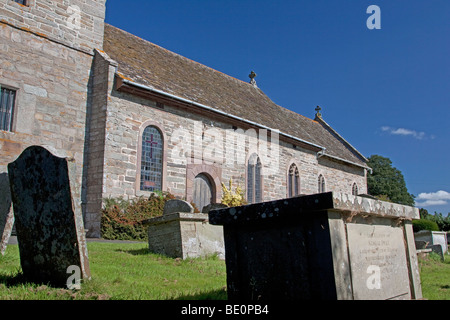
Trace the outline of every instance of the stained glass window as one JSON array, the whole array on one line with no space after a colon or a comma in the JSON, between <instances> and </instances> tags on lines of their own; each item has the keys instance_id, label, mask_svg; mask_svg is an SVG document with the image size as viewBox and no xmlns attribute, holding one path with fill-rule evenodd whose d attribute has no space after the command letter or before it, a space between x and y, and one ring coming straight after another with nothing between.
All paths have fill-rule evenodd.
<instances>
[{"instance_id":1,"label":"stained glass window","mask_svg":"<svg viewBox=\"0 0 450 320\"><path fill-rule=\"evenodd\" d=\"M149 126L144 130L142 140L141 170L140 189L143 191L148 191L152 192L157 191L162 191L163 161L163 140L161 132L155 126Z\"/></svg>"}]
</instances>

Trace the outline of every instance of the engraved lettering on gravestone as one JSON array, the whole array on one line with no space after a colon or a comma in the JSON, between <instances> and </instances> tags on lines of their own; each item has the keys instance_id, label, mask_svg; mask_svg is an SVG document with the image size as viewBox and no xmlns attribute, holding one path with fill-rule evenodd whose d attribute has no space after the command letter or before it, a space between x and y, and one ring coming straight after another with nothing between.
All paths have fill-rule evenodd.
<instances>
[{"instance_id":1,"label":"engraved lettering on gravestone","mask_svg":"<svg viewBox=\"0 0 450 320\"><path fill-rule=\"evenodd\" d=\"M349 223L347 227L352 280L354 294L356 299L368 300L369 299L389 299L407 295L410 291L409 282L409 277L407 267L407 261L402 229L384 225L375 225L357 224ZM382 290L374 290L379 286ZM368 276L369 270L373 276Z\"/></svg>"}]
</instances>

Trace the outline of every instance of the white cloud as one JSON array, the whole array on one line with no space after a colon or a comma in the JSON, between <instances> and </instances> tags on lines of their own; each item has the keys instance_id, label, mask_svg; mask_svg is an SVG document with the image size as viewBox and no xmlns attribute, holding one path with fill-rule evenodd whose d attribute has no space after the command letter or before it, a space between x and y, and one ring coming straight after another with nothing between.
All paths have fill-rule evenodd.
<instances>
[{"instance_id":1,"label":"white cloud","mask_svg":"<svg viewBox=\"0 0 450 320\"><path fill-rule=\"evenodd\" d=\"M447 205L450 200L450 193L446 191L440 190L440 191L432 193L422 193L417 196L416 201L416 206L436 206Z\"/></svg>"},{"instance_id":2,"label":"white cloud","mask_svg":"<svg viewBox=\"0 0 450 320\"><path fill-rule=\"evenodd\" d=\"M411 136L419 140L422 140L427 137L426 133L408 129L402 128L393 128L388 126L384 126L380 129L384 132L388 132L389 134L396 135L407 136ZM434 139L434 136L431 136L432 139Z\"/></svg>"}]
</instances>

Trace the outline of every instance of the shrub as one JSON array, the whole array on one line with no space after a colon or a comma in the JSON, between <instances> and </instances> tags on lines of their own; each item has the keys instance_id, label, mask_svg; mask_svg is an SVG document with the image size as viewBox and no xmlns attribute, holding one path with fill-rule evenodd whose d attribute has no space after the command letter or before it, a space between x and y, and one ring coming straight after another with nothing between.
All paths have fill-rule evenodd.
<instances>
[{"instance_id":1,"label":"shrub","mask_svg":"<svg viewBox=\"0 0 450 320\"><path fill-rule=\"evenodd\" d=\"M436 222L430 220L424 219L420 219L422 220L417 220L413 221L413 230L414 232L418 232L424 230L435 231L439 231L439 228Z\"/></svg>"},{"instance_id":2,"label":"shrub","mask_svg":"<svg viewBox=\"0 0 450 320\"><path fill-rule=\"evenodd\" d=\"M148 198L142 197L130 200L126 200L122 198L114 198L105 199L102 211L101 227L102 237L109 240L133 240L144 241L148 239L147 228L143 223L146 219L162 216L165 202L176 197L169 193L158 192L153 194Z\"/></svg>"},{"instance_id":3,"label":"shrub","mask_svg":"<svg viewBox=\"0 0 450 320\"><path fill-rule=\"evenodd\" d=\"M235 207L245 205L247 204L244 191L238 186L235 190L235 192L232 191L232 181L230 178L229 184L229 188L226 187L224 183L222 183L222 188L223 192L222 199L221 203L228 206L229 207Z\"/></svg>"},{"instance_id":4,"label":"shrub","mask_svg":"<svg viewBox=\"0 0 450 320\"><path fill-rule=\"evenodd\" d=\"M436 211L434 215L428 215L427 218L429 220L436 222L441 232L442 231L450 231L450 214L446 217L443 216L442 213L436 213Z\"/></svg>"}]
</instances>

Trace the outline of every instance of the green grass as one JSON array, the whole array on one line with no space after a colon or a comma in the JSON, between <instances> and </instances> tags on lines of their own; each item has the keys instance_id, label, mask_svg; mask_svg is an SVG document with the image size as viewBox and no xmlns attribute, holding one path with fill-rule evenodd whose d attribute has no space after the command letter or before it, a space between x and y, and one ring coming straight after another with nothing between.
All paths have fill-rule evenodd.
<instances>
[{"instance_id":1,"label":"green grass","mask_svg":"<svg viewBox=\"0 0 450 320\"><path fill-rule=\"evenodd\" d=\"M6 255L0 258L0 299L5 300L93 300L164 300L179 299L202 300L223 300L227 298L226 291L226 273L225 262L220 260L216 257L210 257L202 259L191 259L187 260L173 259L149 253L147 243L118 244L117 243L88 243L89 256L92 280L84 282L80 291L72 291L63 289L51 288L45 285L30 284L25 282L21 273L18 246L9 246Z\"/></svg>"},{"instance_id":2,"label":"green grass","mask_svg":"<svg viewBox=\"0 0 450 320\"><path fill-rule=\"evenodd\" d=\"M84 282L80 291L72 291L64 289L52 288L43 284L30 284L25 282L21 273L18 246L8 246L6 255L0 258L0 300L170 300L174 299L205 300L222 300L227 299L226 288L226 271L225 262L213 257L186 260L174 259L149 253L147 243L102 243L90 242L88 246L92 280ZM450 300L450 255L446 255L446 261L442 262L432 254L428 260L419 260L423 297L429 300Z\"/></svg>"},{"instance_id":3,"label":"green grass","mask_svg":"<svg viewBox=\"0 0 450 320\"><path fill-rule=\"evenodd\" d=\"M444 263L437 254L431 253L427 260L419 259L419 266L421 277L422 293L424 298L430 300L450 300L450 255L446 253Z\"/></svg>"}]
</instances>

